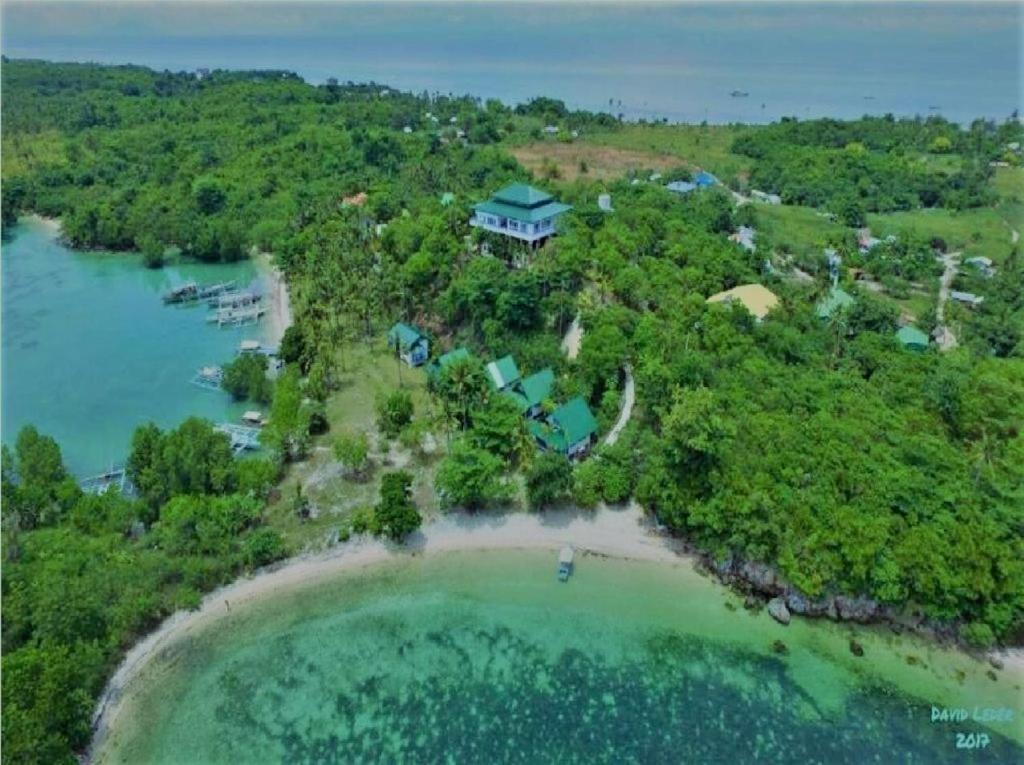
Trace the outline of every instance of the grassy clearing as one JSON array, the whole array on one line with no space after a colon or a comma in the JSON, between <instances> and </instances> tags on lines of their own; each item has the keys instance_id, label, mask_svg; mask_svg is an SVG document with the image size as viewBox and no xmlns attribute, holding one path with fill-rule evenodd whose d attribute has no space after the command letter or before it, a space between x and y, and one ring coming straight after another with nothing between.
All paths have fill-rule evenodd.
<instances>
[{"instance_id":1,"label":"grassy clearing","mask_svg":"<svg viewBox=\"0 0 1024 765\"><path fill-rule=\"evenodd\" d=\"M570 143L553 140L543 140L515 147L509 150L522 165L541 178L558 178L570 182L578 180L604 180L615 179L643 171L664 170L680 166L682 162L675 155L620 148L577 141ZM553 177L552 171L558 172Z\"/></svg>"},{"instance_id":2,"label":"grassy clearing","mask_svg":"<svg viewBox=\"0 0 1024 765\"><path fill-rule=\"evenodd\" d=\"M912 234L929 238L941 236L950 250L963 250L966 256L987 256L999 264L1010 251L1010 228L997 208L981 208L961 211L937 209L928 209L882 214L868 214L868 222L874 234L881 237L891 234L904 236Z\"/></svg>"},{"instance_id":3,"label":"grassy clearing","mask_svg":"<svg viewBox=\"0 0 1024 765\"><path fill-rule=\"evenodd\" d=\"M713 173L726 183L735 176L745 179L752 164L752 159L730 153L730 148L735 137L751 128L735 126L651 125L626 125L619 129L593 133L586 136L586 142L631 150L671 156L682 160L688 167L705 169Z\"/></svg>"},{"instance_id":4,"label":"grassy clearing","mask_svg":"<svg viewBox=\"0 0 1024 765\"><path fill-rule=\"evenodd\" d=\"M327 401L328 433L313 440L307 460L290 466L267 510L268 521L282 532L290 546L295 550L315 549L332 543L340 527L360 508L374 504L378 501L381 476L390 470L403 469L413 473L415 500L421 512L428 516L438 513L438 505L433 486L433 472L444 451L443 437L439 436L432 447L417 455L393 443L389 445L383 442L376 430L374 405L378 394L390 392L400 386L412 394L417 418L432 417L432 404L426 389L426 373L401 365L388 351L382 339L370 345L353 345L339 352L340 386ZM346 431L367 431L371 442L371 468L363 480L356 480L345 475L332 453L335 436ZM303 520L296 515L293 504L298 484L314 508L314 517Z\"/></svg>"},{"instance_id":5,"label":"grassy clearing","mask_svg":"<svg viewBox=\"0 0 1024 765\"><path fill-rule=\"evenodd\" d=\"M842 226L818 215L816 209L799 206L758 204L756 208L759 228L769 237L778 250L797 255L811 257L821 254L830 236L842 235L846 229Z\"/></svg>"}]
</instances>

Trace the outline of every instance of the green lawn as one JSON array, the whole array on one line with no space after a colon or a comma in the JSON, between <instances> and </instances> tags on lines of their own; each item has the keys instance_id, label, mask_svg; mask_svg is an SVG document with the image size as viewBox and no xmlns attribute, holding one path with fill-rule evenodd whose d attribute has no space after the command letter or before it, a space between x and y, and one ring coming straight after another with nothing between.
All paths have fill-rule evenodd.
<instances>
[{"instance_id":1,"label":"green lawn","mask_svg":"<svg viewBox=\"0 0 1024 765\"><path fill-rule=\"evenodd\" d=\"M434 468L444 452L443 435L438 435L432 452L418 455L402 448L395 441L387 449L376 431L374 406L377 395L398 388L401 374L401 386L412 393L416 418L432 416L432 404L426 389L426 376L422 369L411 369L390 355L382 338L371 345L355 344L339 352L340 386L327 400L328 433L313 440L307 460L291 465L267 511L269 522L281 531L292 548L298 550L317 548L327 545L356 509L375 504L378 498L381 475L389 470L404 469L414 474L415 501L421 512L429 516L439 511L432 481ZM344 476L333 454L332 445L337 434L346 430L367 432L370 436L372 467L364 481ZM301 483L306 496L316 509L316 517L302 521L293 511L295 487Z\"/></svg>"}]
</instances>

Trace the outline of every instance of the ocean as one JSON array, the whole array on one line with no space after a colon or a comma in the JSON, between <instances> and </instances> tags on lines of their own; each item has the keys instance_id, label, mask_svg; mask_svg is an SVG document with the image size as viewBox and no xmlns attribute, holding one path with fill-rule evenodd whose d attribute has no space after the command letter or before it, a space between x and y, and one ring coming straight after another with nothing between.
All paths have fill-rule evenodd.
<instances>
[{"instance_id":1,"label":"ocean","mask_svg":"<svg viewBox=\"0 0 1024 765\"><path fill-rule=\"evenodd\" d=\"M741 599L689 567L580 556L569 583L557 582L555 551L471 551L410 557L277 592L251 604L232 603L229 614L166 645L125 690L123 705L96 760L100 763L458 762L475 763L565 763L902 762L907 763L1020 762L1020 728L1013 723L932 722L932 709L1018 708L1012 675L989 679L985 662L885 630L796 620L787 627L741 607ZM986 735L984 752L958 748L957 732ZM856 658L848 647L855 636L865 655Z\"/></svg>"},{"instance_id":2,"label":"ocean","mask_svg":"<svg viewBox=\"0 0 1024 765\"><path fill-rule=\"evenodd\" d=\"M5 56L136 64L171 70L276 68L295 71L308 80L375 81L402 89L492 97L514 104L542 94L562 99L573 107L608 111L626 118L683 122L767 122L786 116L854 118L864 114L939 115L964 123L978 117L1005 119L1022 105L1022 5L1018 3L572 3L550 2L518 3L213 3L6 2L3 9L2 45Z\"/></svg>"}]
</instances>

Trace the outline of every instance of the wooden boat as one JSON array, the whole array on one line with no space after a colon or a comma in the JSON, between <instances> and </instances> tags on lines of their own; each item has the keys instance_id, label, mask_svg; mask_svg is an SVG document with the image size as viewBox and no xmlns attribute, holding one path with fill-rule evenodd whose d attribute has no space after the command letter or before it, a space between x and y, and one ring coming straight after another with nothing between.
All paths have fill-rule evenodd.
<instances>
[{"instance_id":1,"label":"wooden boat","mask_svg":"<svg viewBox=\"0 0 1024 765\"><path fill-rule=\"evenodd\" d=\"M199 287L196 282L189 282L172 289L163 296L163 302L169 304L185 302L197 299L199 292Z\"/></svg>"},{"instance_id":2,"label":"wooden boat","mask_svg":"<svg viewBox=\"0 0 1024 765\"><path fill-rule=\"evenodd\" d=\"M574 557L574 549L570 546L566 546L562 548L559 556L558 579L562 582L566 582L572 574Z\"/></svg>"}]
</instances>

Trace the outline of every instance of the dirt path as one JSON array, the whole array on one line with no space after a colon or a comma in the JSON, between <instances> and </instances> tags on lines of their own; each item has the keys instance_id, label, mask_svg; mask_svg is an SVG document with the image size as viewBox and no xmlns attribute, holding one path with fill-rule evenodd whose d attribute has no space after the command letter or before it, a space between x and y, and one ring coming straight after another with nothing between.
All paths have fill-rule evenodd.
<instances>
[{"instance_id":1,"label":"dirt path","mask_svg":"<svg viewBox=\"0 0 1024 765\"><path fill-rule=\"evenodd\" d=\"M577 314L565 335L561 344L562 349L569 360L574 360L578 355L582 338L583 330L580 324L580 316Z\"/></svg>"},{"instance_id":2,"label":"dirt path","mask_svg":"<svg viewBox=\"0 0 1024 765\"><path fill-rule=\"evenodd\" d=\"M940 331L936 340L938 347L943 351L947 351L957 346L957 341L951 330L945 325L944 310L949 297L950 286L957 273L961 251L944 254L938 258L944 264L944 271L940 280L940 287L936 311L937 327Z\"/></svg>"},{"instance_id":3,"label":"dirt path","mask_svg":"<svg viewBox=\"0 0 1024 765\"><path fill-rule=\"evenodd\" d=\"M628 423L630 419L635 401L635 385L630 366L627 364L624 369L625 377L625 382L621 406L619 416L615 424L604 439L604 444L609 446L616 443L622 431Z\"/></svg>"}]
</instances>

